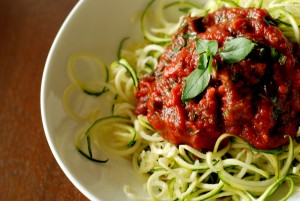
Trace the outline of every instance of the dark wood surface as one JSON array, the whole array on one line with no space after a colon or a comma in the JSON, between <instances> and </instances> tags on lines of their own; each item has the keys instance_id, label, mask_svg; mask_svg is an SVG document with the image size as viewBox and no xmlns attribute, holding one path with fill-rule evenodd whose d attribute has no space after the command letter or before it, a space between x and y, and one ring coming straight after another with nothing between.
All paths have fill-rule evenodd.
<instances>
[{"instance_id":1,"label":"dark wood surface","mask_svg":"<svg viewBox=\"0 0 300 201\"><path fill-rule=\"evenodd\" d=\"M0 0L0 132L1 136L0 143L0 200L88 200L74 186L63 173L54 158L47 143L42 126L40 110L40 89L43 70L47 55L51 45L57 32L64 20L78 0Z\"/></svg>"}]
</instances>

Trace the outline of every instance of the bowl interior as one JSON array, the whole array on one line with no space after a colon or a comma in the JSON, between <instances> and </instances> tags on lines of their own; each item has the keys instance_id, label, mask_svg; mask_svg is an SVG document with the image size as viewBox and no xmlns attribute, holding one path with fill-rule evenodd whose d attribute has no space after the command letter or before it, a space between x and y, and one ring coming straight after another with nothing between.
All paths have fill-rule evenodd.
<instances>
[{"instance_id":1,"label":"bowl interior","mask_svg":"<svg viewBox=\"0 0 300 201\"><path fill-rule=\"evenodd\" d=\"M121 158L107 155L109 162L105 164L100 164L94 163L82 157L76 150L74 144L74 138L78 129L80 128L80 124L69 117L65 112L62 103L63 92L70 83L70 80L67 73L67 62L69 57L75 52L89 52L100 56L108 66L116 58L118 46L121 40L125 37L134 35L139 26L136 20L136 16L140 14L147 1L135 0L128 1L116 0L81 0L74 8L65 21L57 35L49 53L46 63L43 76L41 92L41 109L44 128L49 145L57 161L64 172L76 187L91 200L109 200L113 201L126 200L125 194L123 192L123 186L126 184L130 185L140 192L143 192L143 182L134 172L130 161ZM87 104L80 102L84 100L77 100L79 104ZM105 101L99 104L105 105Z\"/></svg>"}]
</instances>

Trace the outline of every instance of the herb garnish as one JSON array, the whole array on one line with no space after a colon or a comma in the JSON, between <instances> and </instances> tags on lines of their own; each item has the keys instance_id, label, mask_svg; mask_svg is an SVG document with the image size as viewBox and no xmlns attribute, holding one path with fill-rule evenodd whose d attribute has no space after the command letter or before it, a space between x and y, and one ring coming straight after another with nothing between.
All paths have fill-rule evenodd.
<instances>
[{"instance_id":1,"label":"herb garnish","mask_svg":"<svg viewBox=\"0 0 300 201\"><path fill-rule=\"evenodd\" d=\"M227 42L225 44L224 48L221 49L220 54L224 61L228 63L234 63L238 62L242 60L251 52L254 47L254 43L250 40L245 38L240 37L242 38L237 38L230 40Z\"/></svg>"},{"instance_id":2,"label":"herb garnish","mask_svg":"<svg viewBox=\"0 0 300 201\"><path fill-rule=\"evenodd\" d=\"M210 40L196 39L196 53L200 54L199 59L199 64L197 68L191 73L187 76L181 99L183 101L187 101L195 97L205 90L209 83L211 75L213 72L213 58L218 52L218 42L215 40ZM238 38L230 39L225 42L224 47L220 49L219 54L225 62L230 63L235 63L240 61L246 58L249 53L251 52L255 45L252 41L246 38L240 37Z\"/></svg>"}]
</instances>

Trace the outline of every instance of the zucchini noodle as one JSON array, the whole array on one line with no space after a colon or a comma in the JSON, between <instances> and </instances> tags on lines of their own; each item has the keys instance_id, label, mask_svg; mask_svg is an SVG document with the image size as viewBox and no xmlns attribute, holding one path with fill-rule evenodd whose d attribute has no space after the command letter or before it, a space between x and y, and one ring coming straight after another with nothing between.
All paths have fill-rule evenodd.
<instances>
[{"instance_id":1,"label":"zucchini noodle","mask_svg":"<svg viewBox=\"0 0 300 201\"><path fill-rule=\"evenodd\" d=\"M71 56L68 63L68 72L73 83L64 91L63 102L65 109L75 120L89 123L88 129L82 132L76 140L76 146L81 153L97 162L93 154L98 148L105 149L114 154L131 159L136 172L146 178L146 188L149 194L148 198L138 197L128 185L123 188L126 195L133 200L159 200L163 201L178 200L187 200L191 201L208 200L264 200L268 199L272 200L272 196L280 186L284 185L289 188L280 199L285 201L294 191L299 190L300 172L300 143L289 136L289 145L279 150L264 152L255 149L235 135L227 134L221 135L212 151L204 154L187 145L176 146L165 140L151 127L145 116L136 116L134 112L136 101L134 94L140 78L154 70L160 56L178 28L183 17L188 14L195 16L202 16L221 7L255 7L267 9L273 18L279 22L279 28L289 40L299 42L300 4L297 0L210 0L204 5L196 1L190 2L186 1L150 0L140 18L141 28L145 41L140 42L145 46L139 48L129 48L130 37L122 41L118 55L118 60L113 62L108 68L98 56L85 53L77 53ZM92 97L96 99L106 96L107 102L111 104L109 114L102 115L101 109L90 109L85 116L78 114L72 106L70 98L76 89L83 91L87 97ZM91 72L84 76L75 63L84 58L88 64L83 70ZM93 79L87 77L93 74L103 75L99 78ZM229 139L229 143L224 147L220 148L223 141ZM170 17L169 13L176 14Z\"/></svg>"}]
</instances>

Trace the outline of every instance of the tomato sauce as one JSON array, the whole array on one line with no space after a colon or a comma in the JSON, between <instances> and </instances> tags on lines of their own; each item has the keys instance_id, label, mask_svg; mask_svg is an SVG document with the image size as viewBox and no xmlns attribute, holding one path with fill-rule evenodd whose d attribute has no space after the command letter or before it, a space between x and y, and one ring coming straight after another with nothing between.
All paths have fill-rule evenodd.
<instances>
[{"instance_id":1,"label":"tomato sauce","mask_svg":"<svg viewBox=\"0 0 300 201\"><path fill-rule=\"evenodd\" d=\"M223 8L200 18L186 17L159 61L154 72L141 79L135 95L138 101L136 108L136 114L147 115L150 124L167 140L177 145L182 144L187 144L199 150L211 150L219 136L224 133L230 133L236 135L250 143L254 148L267 150L276 149L289 142L284 136L288 134L295 138L300 124L300 69L299 65L300 51L299 45L288 41L280 31L275 20L273 20L266 10L253 8L246 9L240 8ZM199 55L195 53L196 46L195 37L200 39L217 40L220 49L228 38L245 37L257 44L247 57L238 63L228 64L218 55L214 56L213 61L215 72L211 77L209 84L205 90L198 96L186 102L181 101L181 97L186 78L199 64Z\"/></svg>"}]
</instances>

